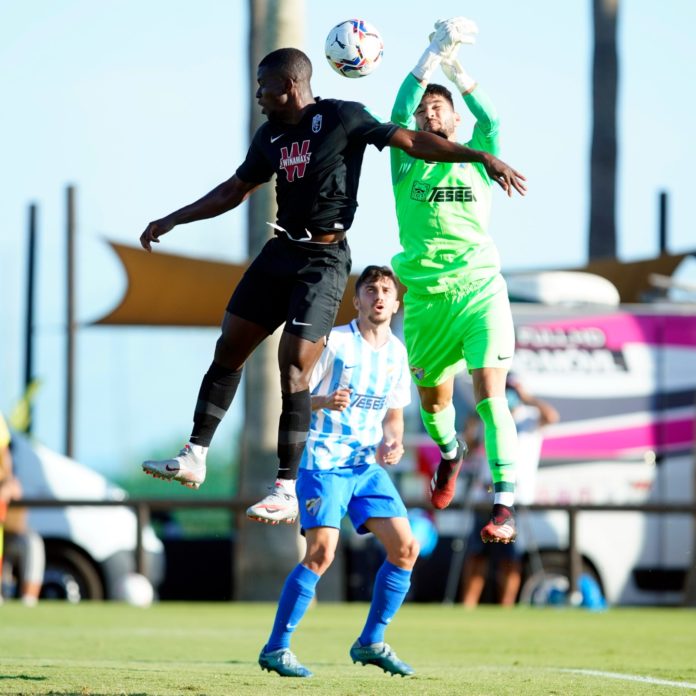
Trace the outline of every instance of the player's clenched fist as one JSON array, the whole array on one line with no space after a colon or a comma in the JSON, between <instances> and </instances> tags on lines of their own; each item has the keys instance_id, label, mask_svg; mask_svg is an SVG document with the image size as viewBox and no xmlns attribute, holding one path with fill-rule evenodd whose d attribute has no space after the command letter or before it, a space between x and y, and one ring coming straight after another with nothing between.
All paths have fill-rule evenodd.
<instances>
[{"instance_id":1,"label":"player's clenched fist","mask_svg":"<svg viewBox=\"0 0 696 696\"><path fill-rule=\"evenodd\" d=\"M340 388L322 398L323 402L321 406L323 408L327 408L331 410L335 410L342 411L350 405L350 398L351 390L347 388Z\"/></svg>"},{"instance_id":2,"label":"player's clenched fist","mask_svg":"<svg viewBox=\"0 0 696 696\"><path fill-rule=\"evenodd\" d=\"M383 440L379 445L376 452L376 459L378 463L391 466L395 465L399 462L405 451L402 443L393 440L387 441Z\"/></svg>"}]
</instances>

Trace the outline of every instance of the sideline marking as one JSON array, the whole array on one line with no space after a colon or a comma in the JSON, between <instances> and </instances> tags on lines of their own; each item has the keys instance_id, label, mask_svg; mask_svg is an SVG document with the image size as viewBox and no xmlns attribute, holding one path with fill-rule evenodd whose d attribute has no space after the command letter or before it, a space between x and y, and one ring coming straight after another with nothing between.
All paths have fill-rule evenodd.
<instances>
[{"instance_id":1,"label":"sideline marking","mask_svg":"<svg viewBox=\"0 0 696 696\"><path fill-rule=\"evenodd\" d=\"M628 681L647 683L656 685L673 686L671 687L696 690L696 683L674 681L642 676L585 669L566 669L560 668L551 670L556 671L581 675L593 676Z\"/></svg>"}]
</instances>

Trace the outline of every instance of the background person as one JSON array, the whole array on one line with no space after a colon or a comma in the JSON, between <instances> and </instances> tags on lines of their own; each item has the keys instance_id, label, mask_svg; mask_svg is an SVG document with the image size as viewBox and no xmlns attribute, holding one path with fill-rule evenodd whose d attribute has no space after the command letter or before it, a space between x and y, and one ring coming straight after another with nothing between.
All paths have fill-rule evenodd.
<instances>
[{"instance_id":1,"label":"background person","mask_svg":"<svg viewBox=\"0 0 696 696\"><path fill-rule=\"evenodd\" d=\"M34 606L38 601L42 585L45 565L45 551L42 538L27 525L27 508L18 508L15 504L22 496L22 489L20 481L15 474L14 463L11 450L11 435L2 414L0 416L0 599L2 595L2 586L10 586L13 575L17 577L19 582L19 596L24 604ZM4 553L3 555L2 528L4 526Z\"/></svg>"},{"instance_id":2,"label":"background person","mask_svg":"<svg viewBox=\"0 0 696 696\"><path fill-rule=\"evenodd\" d=\"M517 490L517 499L520 504L530 504L534 502L536 479L543 440L543 428L559 421L559 414L552 405L527 391L517 376L510 372L506 384L506 396L518 431ZM515 545L483 545L476 523L467 545L467 554L463 565L461 602L467 607L476 607L480 601L489 573L490 563L495 567L497 601L504 606L511 606L515 604L520 589L522 574L522 550ZM473 495L473 502L484 500L490 483L489 470L482 452L480 420L475 415L466 422L465 437L470 449L470 461L475 473L478 495ZM479 516L477 521L484 519Z\"/></svg>"}]
</instances>

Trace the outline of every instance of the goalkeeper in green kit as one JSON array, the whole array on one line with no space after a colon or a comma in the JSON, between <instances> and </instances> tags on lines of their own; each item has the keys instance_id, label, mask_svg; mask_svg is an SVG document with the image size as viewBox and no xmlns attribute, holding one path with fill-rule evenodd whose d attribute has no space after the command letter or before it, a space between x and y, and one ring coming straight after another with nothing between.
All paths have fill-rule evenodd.
<instances>
[{"instance_id":1,"label":"goalkeeper in green kit","mask_svg":"<svg viewBox=\"0 0 696 696\"><path fill-rule=\"evenodd\" d=\"M505 398L506 376L513 357L515 337L506 285L500 273L499 253L487 232L494 183L480 164L437 163L414 159L400 150L391 149L392 178L402 251L393 258L393 267L407 290L404 299L404 331L410 369L419 392L423 425L441 451L441 461L431 483L431 501L439 510L451 503L466 447L456 436L453 400L454 376L466 366L472 376L476 408L484 424L486 452L494 484L494 500L490 521L480 530L483 542L511 543L517 538L514 511L516 429ZM390 120L403 127L417 128L456 142L456 129L460 122L449 89L428 81L438 65L455 86L477 122L467 146L498 155L498 118L490 100L456 60L455 53L461 43L473 43L478 29L473 21L460 17L436 23L429 47L399 89Z\"/></svg>"}]
</instances>

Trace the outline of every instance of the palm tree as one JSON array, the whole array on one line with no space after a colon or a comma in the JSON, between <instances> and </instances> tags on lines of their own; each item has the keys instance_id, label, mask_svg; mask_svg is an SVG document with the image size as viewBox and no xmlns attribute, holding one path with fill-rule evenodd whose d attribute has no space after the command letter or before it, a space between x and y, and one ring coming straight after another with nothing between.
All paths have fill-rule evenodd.
<instances>
[{"instance_id":1,"label":"palm tree","mask_svg":"<svg viewBox=\"0 0 696 696\"><path fill-rule=\"evenodd\" d=\"M593 125L591 150L589 256L590 260L601 258L616 258L617 247L616 236L616 170L617 152L616 111L618 80L617 29L618 0L593 0L594 41L593 64Z\"/></svg>"},{"instance_id":2,"label":"palm tree","mask_svg":"<svg viewBox=\"0 0 696 696\"><path fill-rule=\"evenodd\" d=\"M245 419L240 460L240 482L239 493L242 497L257 499L266 494L265 488L274 477L277 465L276 445L281 401L277 358L279 331L260 346L245 366ZM298 561L297 540L298 534L296 525L272 527L247 520L244 515L239 515L235 555L235 597L240 600L275 600L286 574ZM256 67L264 55L282 46L303 46L304 0L249 0L250 22L249 62L250 68L250 98L249 127L250 137L261 124L263 118L253 97L256 87ZM248 200L248 257L256 256L270 236L267 222L277 219L273 185L265 185Z\"/></svg>"}]
</instances>

